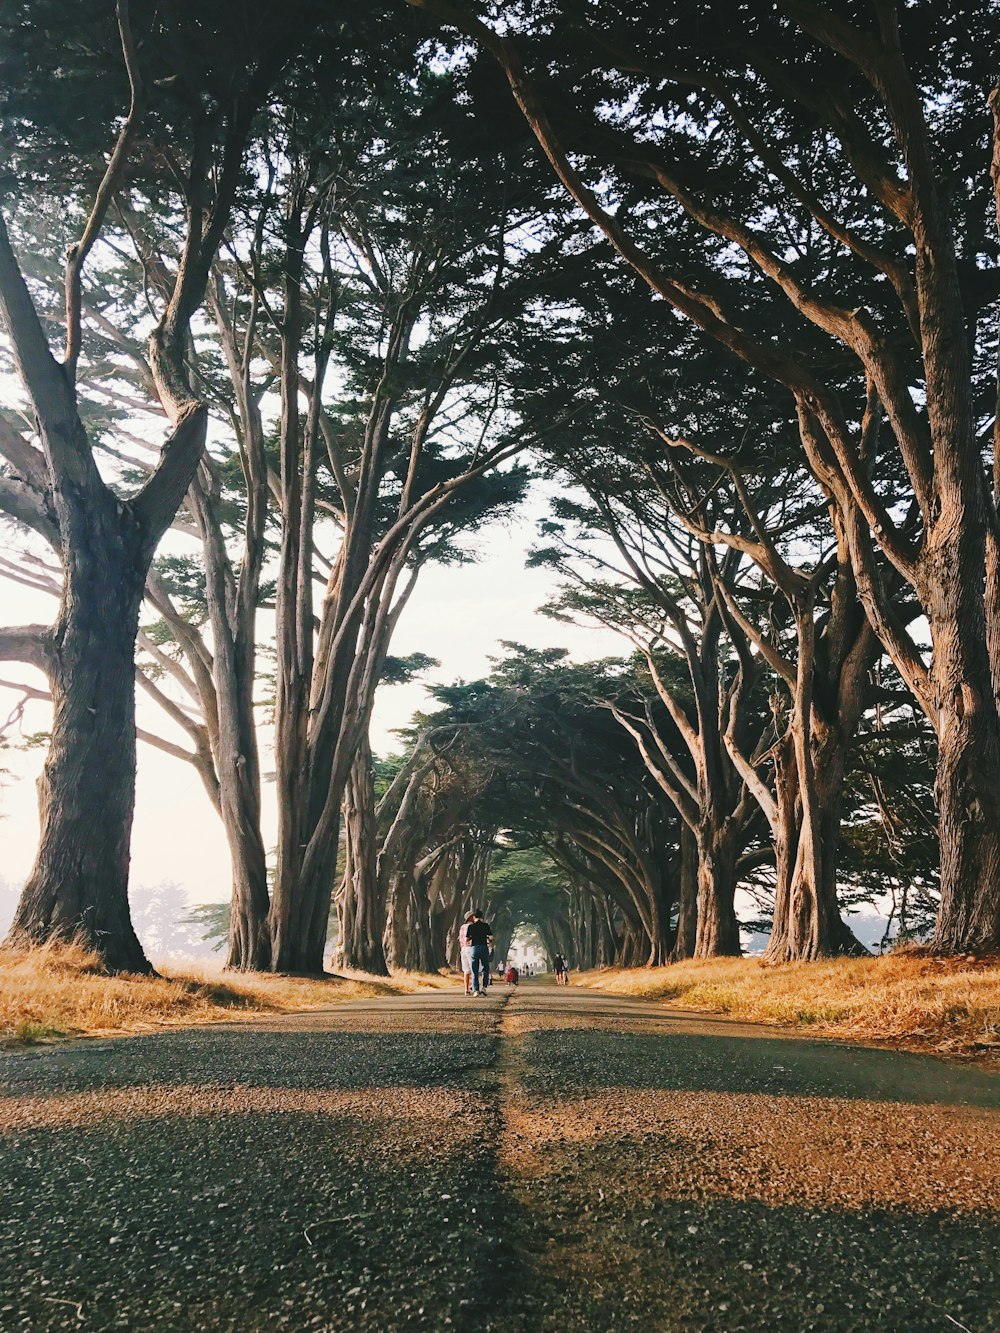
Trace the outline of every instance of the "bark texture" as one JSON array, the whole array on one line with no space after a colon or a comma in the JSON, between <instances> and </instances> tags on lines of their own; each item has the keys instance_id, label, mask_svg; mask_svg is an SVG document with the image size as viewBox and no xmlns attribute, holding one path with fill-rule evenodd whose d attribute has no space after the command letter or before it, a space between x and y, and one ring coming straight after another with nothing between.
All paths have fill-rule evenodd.
<instances>
[{"instance_id":1,"label":"bark texture","mask_svg":"<svg viewBox=\"0 0 1000 1333\"><path fill-rule=\"evenodd\" d=\"M355 759L345 795L344 812L345 844L345 872L337 903L339 926L337 956L338 966L378 975L388 975L383 939L386 927L386 904L378 873L377 858L378 849L373 764L370 746L366 737Z\"/></svg>"},{"instance_id":2,"label":"bark texture","mask_svg":"<svg viewBox=\"0 0 1000 1333\"><path fill-rule=\"evenodd\" d=\"M35 862L23 891L7 941L12 944L74 939L99 954L112 971L151 972L131 923L128 902L129 850L133 814L136 752L134 670L134 646L145 571L145 542L141 531L122 532L114 506L105 501L103 521L91 510L85 546L78 543L68 553L65 589L47 660L54 714L50 745L39 787L40 837Z\"/></svg>"}]
</instances>

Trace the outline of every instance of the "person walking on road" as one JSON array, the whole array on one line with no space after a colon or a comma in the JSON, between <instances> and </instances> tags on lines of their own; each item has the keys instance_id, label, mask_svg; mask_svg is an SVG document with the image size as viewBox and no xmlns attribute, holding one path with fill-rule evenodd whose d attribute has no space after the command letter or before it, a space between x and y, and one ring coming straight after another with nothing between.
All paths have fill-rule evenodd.
<instances>
[{"instance_id":1,"label":"person walking on road","mask_svg":"<svg viewBox=\"0 0 1000 1333\"><path fill-rule=\"evenodd\" d=\"M458 938L465 995L471 994L472 982L472 946L469 939L469 928L475 919L475 914L471 912L466 915L465 920L459 930Z\"/></svg>"},{"instance_id":2,"label":"person walking on road","mask_svg":"<svg viewBox=\"0 0 1000 1333\"><path fill-rule=\"evenodd\" d=\"M482 913L477 909L473 914L473 921L469 924L468 935L472 951L471 959L472 975L472 993L477 996L484 995L489 983L490 951L493 940L492 927L483 920Z\"/></svg>"},{"instance_id":3,"label":"person walking on road","mask_svg":"<svg viewBox=\"0 0 1000 1333\"><path fill-rule=\"evenodd\" d=\"M567 984L567 964L562 954L556 954L554 961L555 980L557 985L563 985Z\"/></svg>"}]
</instances>

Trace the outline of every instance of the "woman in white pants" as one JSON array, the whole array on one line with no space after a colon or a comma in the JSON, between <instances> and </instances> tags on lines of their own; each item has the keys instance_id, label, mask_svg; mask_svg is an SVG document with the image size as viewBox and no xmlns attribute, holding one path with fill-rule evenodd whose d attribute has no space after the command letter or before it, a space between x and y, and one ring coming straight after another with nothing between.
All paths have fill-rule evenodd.
<instances>
[{"instance_id":1,"label":"woman in white pants","mask_svg":"<svg viewBox=\"0 0 1000 1333\"><path fill-rule=\"evenodd\" d=\"M468 913L463 924L460 928L458 936L465 994L470 995L472 987L472 946L469 940L469 927L475 918L474 913Z\"/></svg>"}]
</instances>

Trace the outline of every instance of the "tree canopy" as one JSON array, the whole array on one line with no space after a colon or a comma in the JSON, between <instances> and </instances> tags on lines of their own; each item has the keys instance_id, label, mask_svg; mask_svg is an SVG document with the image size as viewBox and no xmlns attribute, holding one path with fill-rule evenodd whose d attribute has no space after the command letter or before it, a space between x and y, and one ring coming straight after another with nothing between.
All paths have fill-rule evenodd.
<instances>
[{"instance_id":1,"label":"tree canopy","mask_svg":"<svg viewBox=\"0 0 1000 1333\"><path fill-rule=\"evenodd\" d=\"M85 936L113 968L148 969L127 898L137 741L158 746L195 774L222 823L233 866L227 961L232 967L320 972L331 936L341 965L377 972L454 964L459 921L473 902L490 910L501 954L519 927L588 967L736 954L763 933L770 962L859 952L858 905L946 953L1000 948L1000 529L996 369L1000 292L1000 113L993 56L1000 18L988 5L879 0L751 0L720 21L718 5L422 0L365 6L218 4L46 0L0 7L0 306L2 367L17 385L0 410L0 575L58 603L54 623L0 627L0 656L42 673L24 697L52 700L38 854L10 931L13 943ZM379 755L370 735L377 691L428 670L439 655L433 624L416 656L393 653L396 630L428 566L467 564L490 524L518 522L546 495L530 561L552 580L550 650L506 643L481 680L432 685L397 757ZM578 661L558 645L566 622L617 635L617 656ZM136 723L136 685L163 723Z\"/></svg>"}]
</instances>

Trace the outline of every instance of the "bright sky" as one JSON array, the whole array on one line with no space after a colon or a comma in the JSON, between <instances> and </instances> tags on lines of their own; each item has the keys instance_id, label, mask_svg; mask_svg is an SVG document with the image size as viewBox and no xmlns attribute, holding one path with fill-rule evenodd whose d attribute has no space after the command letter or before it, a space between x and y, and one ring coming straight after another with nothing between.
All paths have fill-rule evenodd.
<instances>
[{"instance_id":1,"label":"bright sky","mask_svg":"<svg viewBox=\"0 0 1000 1333\"><path fill-rule=\"evenodd\" d=\"M525 556L534 539L534 520L545 511L544 501L537 497L514 524L487 528L474 541L481 558L475 565L425 569L398 626L391 652L402 655L420 650L440 660L442 666L427 676L436 684L476 678L488 670L488 656L499 652L498 640L515 640L533 647L564 646L581 659L622 653L622 642L609 633L558 624L536 613L555 588L549 571L525 569ZM133 882L137 887L170 880L183 886L193 902L227 898L230 884L228 855L221 825L193 768L145 745L140 745L136 814L132 848ZM0 879L20 884L31 867L38 832L35 784L44 759L44 746L21 753L7 753L1 762L11 773L0 786ZM399 748L390 730L406 724L427 699L422 684L382 688L377 700L372 739L377 753ZM6 582L1 584L3 624L49 622L54 612L54 600ZM173 732L158 710L139 692L140 724L184 743L187 738ZM23 731L28 734L48 728L47 706L33 703L24 714ZM0 678L45 684L38 674L14 664L1 664ZM0 722L6 718L20 696L0 687ZM274 810L265 785L267 840L273 842ZM273 766L267 753L262 756L265 773Z\"/></svg>"}]
</instances>

